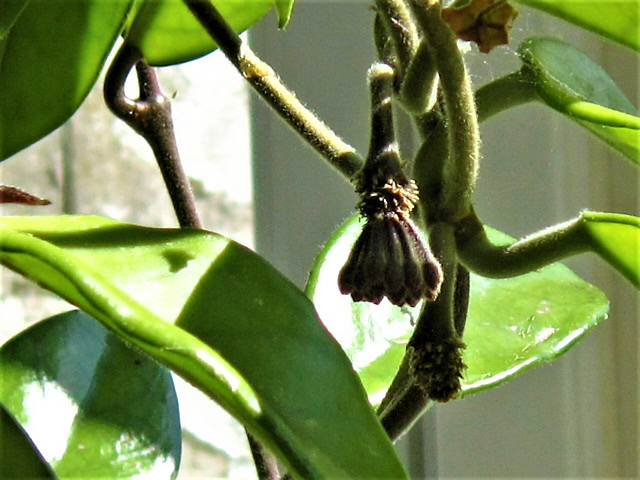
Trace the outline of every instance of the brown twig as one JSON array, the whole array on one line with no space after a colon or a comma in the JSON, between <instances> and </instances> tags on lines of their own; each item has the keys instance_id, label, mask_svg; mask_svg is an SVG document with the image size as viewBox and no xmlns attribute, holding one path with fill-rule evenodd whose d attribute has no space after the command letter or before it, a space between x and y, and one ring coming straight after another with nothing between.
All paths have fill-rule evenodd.
<instances>
[{"instance_id":1,"label":"brown twig","mask_svg":"<svg viewBox=\"0 0 640 480\"><path fill-rule=\"evenodd\" d=\"M201 227L202 225L198 215L192 190L181 164L174 132L169 99L162 94L154 70L143 61L140 51L125 42L117 53L108 70L104 85L104 96L106 104L115 115L144 137L152 149L161 172L181 227ZM139 88L139 98L134 100L127 97L124 91L125 80L135 65Z\"/></svg>"}]
</instances>

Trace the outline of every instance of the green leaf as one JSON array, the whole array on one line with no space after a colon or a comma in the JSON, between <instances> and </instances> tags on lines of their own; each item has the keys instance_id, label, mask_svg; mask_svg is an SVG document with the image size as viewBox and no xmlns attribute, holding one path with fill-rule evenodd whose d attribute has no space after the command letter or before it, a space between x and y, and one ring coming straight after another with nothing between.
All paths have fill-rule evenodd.
<instances>
[{"instance_id":1,"label":"green leaf","mask_svg":"<svg viewBox=\"0 0 640 480\"><path fill-rule=\"evenodd\" d=\"M564 266L557 264L517 278L494 280L472 275L469 312L464 337L467 348L464 353L464 361L468 366L463 379L462 395L466 395L492 387L522 373L526 369L557 357L568 349L592 327L607 316L608 301L599 290L583 281ZM367 391L371 402L379 403L397 370L421 307L395 307L385 299L378 305L362 302L353 302L349 296L341 295L337 285L337 276L363 226L358 217L353 217L343 224L329 240L318 255L306 289L324 323L347 352ZM510 237L493 230L489 232L494 241L507 241Z\"/></svg>"},{"instance_id":2,"label":"green leaf","mask_svg":"<svg viewBox=\"0 0 640 480\"><path fill-rule=\"evenodd\" d=\"M30 0L3 0L2 6L3 8L2 14L0 17L0 40L4 39L8 32L22 12Z\"/></svg>"},{"instance_id":3,"label":"green leaf","mask_svg":"<svg viewBox=\"0 0 640 480\"><path fill-rule=\"evenodd\" d=\"M637 115L637 110L603 69L583 53L569 44L557 39L534 37L522 43L518 52L525 65L525 72L531 76L536 90L543 101L553 108L568 116L589 130L635 163L640 165L640 119Z\"/></svg>"},{"instance_id":4,"label":"green leaf","mask_svg":"<svg viewBox=\"0 0 640 480\"><path fill-rule=\"evenodd\" d=\"M126 346L122 340L83 312L71 311L42 321L13 338L0 349L0 398L27 432L60 478L138 478L143 475L159 478L175 478L179 463L182 442L177 400L169 371L138 351Z\"/></svg>"},{"instance_id":5,"label":"green leaf","mask_svg":"<svg viewBox=\"0 0 640 480\"><path fill-rule=\"evenodd\" d=\"M31 0L13 25L6 38L0 41L0 159L4 159L42 138L64 123L80 105L97 79L108 54L122 28L132 0L116 0L102 1L80 0L73 1Z\"/></svg>"},{"instance_id":6,"label":"green leaf","mask_svg":"<svg viewBox=\"0 0 640 480\"><path fill-rule=\"evenodd\" d=\"M627 46L636 50L640 50L640 2L635 0L516 0L515 1L541 10Z\"/></svg>"},{"instance_id":7,"label":"green leaf","mask_svg":"<svg viewBox=\"0 0 640 480\"><path fill-rule=\"evenodd\" d=\"M613 266L640 290L640 218L628 215L607 213L591 212L582 212L580 217L582 225L589 237L593 246L594 251Z\"/></svg>"},{"instance_id":8,"label":"green leaf","mask_svg":"<svg viewBox=\"0 0 640 480\"><path fill-rule=\"evenodd\" d=\"M146 0L137 14L127 34L127 41L141 50L147 62L152 65L159 66L177 64L198 58L216 49L217 45L189 10L182 0ZM237 33L244 31L261 18L273 5L276 0L217 0L213 2L221 14ZM280 24L284 17L280 16Z\"/></svg>"},{"instance_id":9,"label":"green leaf","mask_svg":"<svg viewBox=\"0 0 640 480\"><path fill-rule=\"evenodd\" d=\"M198 230L155 229L129 225L98 217L67 216L63 217L7 217L0 219L3 249L0 255L1 262L73 302L211 396L243 423L301 478L406 478L391 444L366 399L365 392L339 345L325 330L307 297L263 259L249 250L218 235Z\"/></svg>"},{"instance_id":10,"label":"green leaf","mask_svg":"<svg viewBox=\"0 0 640 480\"><path fill-rule=\"evenodd\" d=\"M26 433L12 415L7 411L5 406L0 403L0 479L55 479L55 476Z\"/></svg>"},{"instance_id":11,"label":"green leaf","mask_svg":"<svg viewBox=\"0 0 640 480\"><path fill-rule=\"evenodd\" d=\"M276 9L278 14L279 28L285 28L289 22L293 8L294 0L275 0Z\"/></svg>"}]
</instances>

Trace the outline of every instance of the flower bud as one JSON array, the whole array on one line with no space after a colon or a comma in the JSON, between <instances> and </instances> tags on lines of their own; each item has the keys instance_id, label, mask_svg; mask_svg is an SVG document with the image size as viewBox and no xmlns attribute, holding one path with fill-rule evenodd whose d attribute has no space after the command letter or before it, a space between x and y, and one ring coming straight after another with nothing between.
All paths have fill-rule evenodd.
<instances>
[{"instance_id":1,"label":"flower bud","mask_svg":"<svg viewBox=\"0 0 640 480\"><path fill-rule=\"evenodd\" d=\"M418 384L433 401L446 402L456 397L461 387L462 372L466 367L462 360L462 351L465 347L464 343L455 336L438 341L430 341L418 349L414 349L414 355L411 362L412 370Z\"/></svg>"}]
</instances>

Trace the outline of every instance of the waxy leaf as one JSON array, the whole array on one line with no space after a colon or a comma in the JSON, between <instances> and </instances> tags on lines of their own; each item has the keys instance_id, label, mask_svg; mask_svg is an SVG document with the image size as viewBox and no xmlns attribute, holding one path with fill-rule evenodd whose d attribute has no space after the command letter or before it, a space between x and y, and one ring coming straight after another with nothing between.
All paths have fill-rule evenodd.
<instances>
[{"instance_id":1,"label":"waxy leaf","mask_svg":"<svg viewBox=\"0 0 640 480\"><path fill-rule=\"evenodd\" d=\"M582 280L564 266L556 264L516 278L497 280L472 275L469 311L464 337L467 346L463 359L469 368L464 372L462 396L492 387L522 373L525 369L553 359L566 351L592 327L605 317L608 310L608 301L600 291ZM340 227L323 248L316 259L306 290L314 302L322 320L348 354L366 389L372 403L379 403L397 370L419 314L421 305L414 307L397 307L384 300L378 305L361 302L353 302L349 296L341 295L338 289L336 278L362 228L362 223L358 217L353 217ZM511 238L496 231L491 231L491 237L498 242Z\"/></svg>"},{"instance_id":2,"label":"waxy leaf","mask_svg":"<svg viewBox=\"0 0 640 480\"><path fill-rule=\"evenodd\" d=\"M10 29L24 9L30 0L3 0L2 7L2 15L0 15L0 40L4 39Z\"/></svg>"},{"instance_id":3,"label":"waxy leaf","mask_svg":"<svg viewBox=\"0 0 640 480\"><path fill-rule=\"evenodd\" d=\"M640 6L637 0L515 0L515 1L541 10L627 46L636 50L640 50Z\"/></svg>"},{"instance_id":4,"label":"waxy leaf","mask_svg":"<svg viewBox=\"0 0 640 480\"><path fill-rule=\"evenodd\" d=\"M301 478L406 478L389 440L368 403L364 391L346 356L318 319L310 300L259 255L231 241L207 231L145 228L98 217L66 216L62 217L7 217L0 219L1 262L36 281L87 311L128 341L136 345L204 391L237 417L284 462L294 475Z\"/></svg>"},{"instance_id":5,"label":"waxy leaf","mask_svg":"<svg viewBox=\"0 0 640 480\"><path fill-rule=\"evenodd\" d=\"M580 218L581 224L588 237L594 251L614 267L640 290L640 218L628 215L593 212L582 212Z\"/></svg>"},{"instance_id":6,"label":"waxy leaf","mask_svg":"<svg viewBox=\"0 0 640 480\"><path fill-rule=\"evenodd\" d=\"M20 425L6 409L4 405L0 404L0 479L36 479L40 480L51 479L57 479L32 442Z\"/></svg>"},{"instance_id":7,"label":"waxy leaf","mask_svg":"<svg viewBox=\"0 0 640 480\"><path fill-rule=\"evenodd\" d=\"M522 43L518 52L525 65L524 72L531 76L534 87L543 101L553 108L568 116L589 130L635 163L640 165L640 118L634 105L630 102L604 70L578 49L558 39L546 38L531 38Z\"/></svg>"},{"instance_id":8,"label":"waxy leaf","mask_svg":"<svg viewBox=\"0 0 640 480\"><path fill-rule=\"evenodd\" d=\"M142 475L168 479L177 476L182 441L177 400L169 371L138 351L124 344L122 340L84 313L73 311L41 321L12 339L0 348L0 399L29 434L32 440L60 478L138 478Z\"/></svg>"},{"instance_id":9,"label":"waxy leaf","mask_svg":"<svg viewBox=\"0 0 640 480\"><path fill-rule=\"evenodd\" d=\"M105 1L77 0L72 2L57 0L30 0L9 31L5 38L0 40L0 160L4 159L42 138L64 123L78 108L96 81L108 54L122 29L133 0L113 0ZM0 10L0 16L4 15L4 2Z\"/></svg>"},{"instance_id":10,"label":"waxy leaf","mask_svg":"<svg viewBox=\"0 0 640 480\"><path fill-rule=\"evenodd\" d=\"M127 34L127 41L141 50L148 64L159 66L176 64L195 59L209 53L218 47L185 4L183 0L146 0L137 14ZM273 5L275 0L215 0L214 4L224 18L236 32L242 32L261 18ZM285 21L281 14L280 23Z\"/></svg>"}]
</instances>

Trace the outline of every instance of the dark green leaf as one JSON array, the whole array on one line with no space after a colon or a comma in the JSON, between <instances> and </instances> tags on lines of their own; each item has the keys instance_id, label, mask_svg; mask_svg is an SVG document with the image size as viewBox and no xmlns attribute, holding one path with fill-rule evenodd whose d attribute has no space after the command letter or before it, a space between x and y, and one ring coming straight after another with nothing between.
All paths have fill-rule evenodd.
<instances>
[{"instance_id":1,"label":"dark green leaf","mask_svg":"<svg viewBox=\"0 0 640 480\"><path fill-rule=\"evenodd\" d=\"M520 3L539 9L582 27L597 33L636 50L640 50L640 4L637 0L514 0Z\"/></svg>"},{"instance_id":2,"label":"dark green leaf","mask_svg":"<svg viewBox=\"0 0 640 480\"><path fill-rule=\"evenodd\" d=\"M2 262L73 302L206 392L246 425L301 478L404 478L404 473L391 444L366 399L366 395L341 348L319 322L312 304L298 289L258 255L227 239L205 231L143 228L97 217L7 217L0 219L3 250L0 255Z\"/></svg>"},{"instance_id":3,"label":"dark green leaf","mask_svg":"<svg viewBox=\"0 0 640 480\"><path fill-rule=\"evenodd\" d=\"M551 360L564 352L607 314L608 301L599 290L583 281L564 266L557 264L517 278L498 280L488 279L472 275L470 305L464 340L467 346L463 359L468 366L463 381L463 394L468 394L494 386L519 374L529 367ZM340 294L336 281L338 274L362 228L362 223L355 217L346 222L330 239L321 251L315 263L306 289L325 324L347 352L373 403L380 401L397 370L421 307L395 307L385 299L378 305L361 302L352 302L350 297ZM490 235L494 241L505 241L510 237L492 230Z\"/></svg>"},{"instance_id":4,"label":"dark green leaf","mask_svg":"<svg viewBox=\"0 0 640 480\"><path fill-rule=\"evenodd\" d=\"M95 82L106 58L122 28L132 0L115 0L103 1L77 0L73 2L56 0L31 0L13 25L6 38L0 41L0 159L4 159L35 142L51 132L67 120L81 104Z\"/></svg>"},{"instance_id":5,"label":"dark green leaf","mask_svg":"<svg viewBox=\"0 0 640 480\"><path fill-rule=\"evenodd\" d=\"M148 63L159 66L175 64L195 59L212 51L217 47L215 43L186 6L182 0L147 0L140 9L127 35L127 41L140 49ZM221 14L236 32L242 32L261 18L273 5L275 0L218 0L213 2ZM281 15L280 22L284 21Z\"/></svg>"},{"instance_id":6,"label":"dark green leaf","mask_svg":"<svg viewBox=\"0 0 640 480\"><path fill-rule=\"evenodd\" d=\"M0 478L7 480L26 480L55 479L55 476L26 433L19 424L7 410L4 405L0 404Z\"/></svg>"},{"instance_id":7,"label":"dark green leaf","mask_svg":"<svg viewBox=\"0 0 640 480\"><path fill-rule=\"evenodd\" d=\"M126 346L121 340L83 312L73 311L44 320L15 337L0 349L0 399L22 425L60 478L137 478L145 476L161 479L175 478L180 460L181 434L177 401L170 373L147 356Z\"/></svg>"},{"instance_id":8,"label":"dark green leaf","mask_svg":"<svg viewBox=\"0 0 640 480\"><path fill-rule=\"evenodd\" d=\"M525 71L531 75L536 89L541 99L550 106L573 119L619 151L636 164L640 164L640 121L636 109L602 68L576 48L558 39L546 38L529 38L519 47L519 54L525 64Z\"/></svg>"},{"instance_id":9,"label":"dark green leaf","mask_svg":"<svg viewBox=\"0 0 640 480\"><path fill-rule=\"evenodd\" d=\"M4 39L10 29L24 9L30 0L3 0L2 7L2 15L0 15L0 40Z\"/></svg>"}]
</instances>

